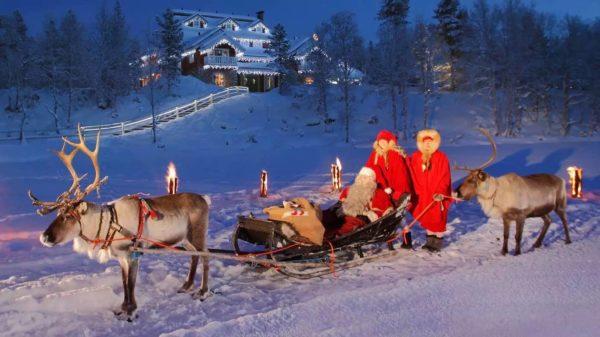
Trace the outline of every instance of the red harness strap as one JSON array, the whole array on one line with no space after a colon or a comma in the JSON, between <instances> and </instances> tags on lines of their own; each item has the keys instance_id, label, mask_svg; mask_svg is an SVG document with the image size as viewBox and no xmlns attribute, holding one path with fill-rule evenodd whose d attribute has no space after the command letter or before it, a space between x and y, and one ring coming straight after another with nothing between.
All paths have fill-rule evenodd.
<instances>
[{"instance_id":1,"label":"red harness strap","mask_svg":"<svg viewBox=\"0 0 600 337\"><path fill-rule=\"evenodd\" d=\"M148 204L146 200L142 198L138 195L132 197L137 200L139 205L138 226L137 233L135 239L134 248L137 248L138 243L142 236L144 228L146 222L149 217L153 219L158 219L158 213L151 208Z\"/></svg>"}]
</instances>

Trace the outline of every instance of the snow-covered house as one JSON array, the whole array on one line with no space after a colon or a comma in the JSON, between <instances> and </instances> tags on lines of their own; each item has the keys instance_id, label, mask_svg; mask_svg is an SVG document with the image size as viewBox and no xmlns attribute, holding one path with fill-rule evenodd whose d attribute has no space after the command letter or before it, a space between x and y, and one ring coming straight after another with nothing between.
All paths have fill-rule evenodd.
<instances>
[{"instance_id":1,"label":"snow-covered house","mask_svg":"<svg viewBox=\"0 0 600 337\"><path fill-rule=\"evenodd\" d=\"M183 75L195 75L204 81L225 87L237 85L246 86L252 91L267 91L278 86L278 73L273 64L273 58L264 51L271 39L270 28L263 22L264 16L264 11L257 12L256 17L249 16L188 10L173 10L177 19L181 23L184 35L184 51L182 55L181 67Z\"/></svg>"},{"instance_id":2,"label":"snow-covered house","mask_svg":"<svg viewBox=\"0 0 600 337\"><path fill-rule=\"evenodd\" d=\"M310 74L310 69L308 69L307 58L311 52L318 49L316 43L318 40L318 36L316 33L309 37L298 39L293 39L290 43L291 46L289 52L290 56L294 57L297 63L298 67L297 71L304 82L309 85L313 83L313 78Z\"/></svg>"}]
</instances>

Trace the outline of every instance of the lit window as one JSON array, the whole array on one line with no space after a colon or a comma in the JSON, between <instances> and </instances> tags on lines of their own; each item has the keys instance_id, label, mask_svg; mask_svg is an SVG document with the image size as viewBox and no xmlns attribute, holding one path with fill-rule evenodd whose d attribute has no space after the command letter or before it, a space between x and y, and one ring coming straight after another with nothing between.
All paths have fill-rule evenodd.
<instances>
[{"instance_id":1,"label":"lit window","mask_svg":"<svg viewBox=\"0 0 600 337\"><path fill-rule=\"evenodd\" d=\"M214 81L215 85L219 86L220 87L224 87L225 85L225 79L223 74L221 73L215 73L214 76Z\"/></svg>"}]
</instances>

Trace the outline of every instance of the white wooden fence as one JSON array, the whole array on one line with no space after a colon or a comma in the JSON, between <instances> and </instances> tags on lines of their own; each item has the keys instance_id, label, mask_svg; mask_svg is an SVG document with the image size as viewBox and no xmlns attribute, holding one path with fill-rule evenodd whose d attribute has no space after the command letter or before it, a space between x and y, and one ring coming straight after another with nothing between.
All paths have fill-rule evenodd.
<instances>
[{"instance_id":1,"label":"white wooden fence","mask_svg":"<svg viewBox=\"0 0 600 337\"><path fill-rule=\"evenodd\" d=\"M241 86L233 86L225 89L217 93L209 95L203 98L195 100L185 105L175 107L155 115L156 125L171 121L194 113L213 104L232 97L248 93L248 88ZM124 135L128 133L152 128L153 122L152 115L138 120L126 121L117 123L94 125L88 125L82 126L84 134L96 133L101 130L103 135ZM58 132L47 130L24 130L24 139L32 139L53 138L65 136L71 136L76 134L76 130L70 129ZM4 131L0 133L0 141L13 140L19 140L21 137L19 131Z\"/></svg>"}]
</instances>

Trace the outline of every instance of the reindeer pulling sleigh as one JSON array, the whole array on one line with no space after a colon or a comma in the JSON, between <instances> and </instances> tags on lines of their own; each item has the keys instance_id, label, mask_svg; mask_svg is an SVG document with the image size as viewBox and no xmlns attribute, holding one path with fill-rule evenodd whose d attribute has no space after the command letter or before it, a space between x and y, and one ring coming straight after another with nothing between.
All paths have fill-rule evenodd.
<instances>
[{"instance_id":1,"label":"reindeer pulling sleigh","mask_svg":"<svg viewBox=\"0 0 600 337\"><path fill-rule=\"evenodd\" d=\"M392 240L404 217L410 198L406 197L396 210L354 232L319 245L313 245L295 241L283 232L284 223L250 216L240 216L232 237L234 250L210 249L206 246L210 201L208 196L191 193L183 193L147 198L135 195L128 195L105 204L98 204L83 200L107 182L108 177L102 177L99 164L100 132L96 135L96 143L93 151L87 147L82 130L78 127L78 142L73 142L64 137L62 149L55 153L66 167L73 180L71 186L53 201L41 201L30 190L28 194L39 215L47 215L57 211L57 216L40 236L40 240L43 245L51 247L73 241L74 250L102 262L117 259L121 267L124 293L124 299L120 309L115 311L117 318L132 321L137 307L134 291L141 253L176 254L191 255L191 261L188 276L178 292L191 292L193 298L203 300L210 295L208 286L209 258L230 259L265 267L273 267L281 273L292 277L307 278L319 276L362 263L380 255L365 257L362 247ZM92 183L82 189L80 184L87 174L79 176L73 166L73 160L79 152L89 158L95 171ZM194 281L198 263L201 258L203 263L202 283L199 290L194 291ZM241 250L243 244L256 246L252 252ZM354 260L347 254L357 252L361 259Z\"/></svg>"}]
</instances>

